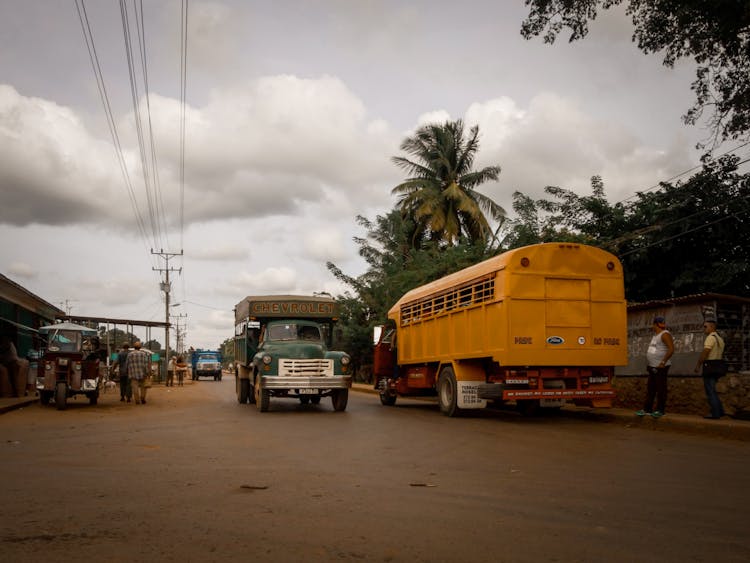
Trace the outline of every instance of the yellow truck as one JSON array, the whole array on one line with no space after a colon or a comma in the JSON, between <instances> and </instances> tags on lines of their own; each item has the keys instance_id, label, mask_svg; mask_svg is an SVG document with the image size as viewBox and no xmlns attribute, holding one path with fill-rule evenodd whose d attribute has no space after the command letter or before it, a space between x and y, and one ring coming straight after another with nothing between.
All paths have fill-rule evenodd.
<instances>
[{"instance_id":1,"label":"yellow truck","mask_svg":"<svg viewBox=\"0 0 750 563\"><path fill-rule=\"evenodd\" d=\"M530 413L541 407L560 407L566 402L597 407L610 407L615 394L613 387L614 366L627 364L627 318L622 265L614 255L593 246L567 243L545 243L514 249L408 292L387 312L392 325L381 328L374 354L375 386L384 405L393 406L399 396L437 396L441 411L448 416L459 415L463 410L483 408L489 403L515 403L521 412Z\"/></svg>"}]
</instances>

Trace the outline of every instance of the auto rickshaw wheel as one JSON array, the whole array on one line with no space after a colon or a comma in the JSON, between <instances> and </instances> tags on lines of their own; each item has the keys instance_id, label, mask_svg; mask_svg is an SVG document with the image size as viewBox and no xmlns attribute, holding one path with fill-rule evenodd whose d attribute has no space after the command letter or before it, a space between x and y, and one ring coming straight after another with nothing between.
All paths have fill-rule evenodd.
<instances>
[{"instance_id":1,"label":"auto rickshaw wheel","mask_svg":"<svg viewBox=\"0 0 750 563\"><path fill-rule=\"evenodd\" d=\"M90 405L96 405L98 401L98 392L92 392L94 393L89 393L87 396L89 400Z\"/></svg>"},{"instance_id":2,"label":"auto rickshaw wheel","mask_svg":"<svg viewBox=\"0 0 750 563\"><path fill-rule=\"evenodd\" d=\"M40 400L40 404L43 405L48 405L52 399L53 393L52 391L40 391L39 394Z\"/></svg>"}]
</instances>

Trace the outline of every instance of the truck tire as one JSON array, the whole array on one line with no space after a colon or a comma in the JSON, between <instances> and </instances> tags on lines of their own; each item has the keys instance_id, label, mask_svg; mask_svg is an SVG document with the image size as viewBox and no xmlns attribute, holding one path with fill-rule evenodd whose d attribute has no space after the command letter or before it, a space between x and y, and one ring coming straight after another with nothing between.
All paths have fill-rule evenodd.
<instances>
[{"instance_id":1,"label":"truck tire","mask_svg":"<svg viewBox=\"0 0 750 563\"><path fill-rule=\"evenodd\" d=\"M332 397L332 402L334 411L340 412L345 410L348 402L348 394L349 390L347 388L334 390Z\"/></svg>"},{"instance_id":2,"label":"truck tire","mask_svg":"<svg viewBox=\"0 0 750 563\"><path fill-rule=\"evenodd\" d=\"M321 398L320 395L317 395L310 397L311 404L312 404L316 405L320 403Z\"/></svg>"},{"instance_id":3,"label":"truck tire","mask_svg":"<svg viewBox=\"0 0 750 563\"><path fill-rule=\"evenodd\" d=\"M247 379L237 379L237 396L239 404L244 404L249 402L250 386L250 381Z\"/></svg>"},{"instance_id":4,"label":"truck tire","mask_svg":"<svg viewBox=\"0 0 750 563\"><path fill-rule=\"evenodd\" d=\"M385 406L395 406L397 398L397 394L393 392L386 391L382 391L379 393L381 404Z\"/></svg>"},{"instance_id":5,"label":"truck tire","mask_svg":"<svg viewBox=\"0 0 750 563\"><path fill-rule=\"evenodd\" d=\"M539 412L540 408L540 400L518 400L517 403L517 409L520 414L525 417L530 417L534 416Z\"/></svg>"},{"instance_id":6,"label":"truck tire","mask_svg":"<svg viewBox=\"0 0 750 563\"><path fill-rule=\"evenodd\" d=\"M270 392L266 389L263 388L260 376L256 376L254 388L255 393L255 400L257 409L261 412L266 412L269 410L270 402Z\"/></svg>"},{"instance_id":7,"label":"truck tire","mask_svg":"<svg viewBox=\"0 0 750 563\"><path fill-rule=\"evenodd\" d=\"M440 372L438 380L438 396L440 409L443 414L450 417L460 416L462 410L457 405L457 385L454 373L451 366L444 366Z\"/></svg>"},{"instance_id":8,"label":"truck tire","mask_svg":"<svg viewBox=\"0 0 750 563\"><path fill-rule=\"evenodd\" d=\"M55 400L56 406L58 410L65 410L67 405L66 406L67 398L67 384L64 382L59 382L56 384L55 395Z\"/></svg>"}]
</instances>

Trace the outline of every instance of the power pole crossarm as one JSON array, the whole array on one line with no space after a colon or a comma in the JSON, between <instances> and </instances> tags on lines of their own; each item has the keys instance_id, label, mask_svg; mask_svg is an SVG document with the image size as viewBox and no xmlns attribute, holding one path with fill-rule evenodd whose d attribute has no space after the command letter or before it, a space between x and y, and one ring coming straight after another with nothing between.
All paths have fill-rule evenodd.
<instances>
[{"instance_id":1,"label":"power pole crossarm","mask_svg":"<svg viewBox=\"0 0 750 563\"><path fill-rule=\"evenodd\" d=\"M182 268L170 268L169 261L174 257L183 255L182 249L179 253L167 252L161 250L157 252L152 249L151 252L152 255L157 255L165 260L165 268L152 268L153 270L165 273L165 280L160 287L165 292L165 320L166 324L165 331L165 341L163 363L164 376L166 380L166 373L168 362L169 348L170 310L170 295L171 289L170 272L176 272L181 273Z\"/></svg>"}]
</instances>

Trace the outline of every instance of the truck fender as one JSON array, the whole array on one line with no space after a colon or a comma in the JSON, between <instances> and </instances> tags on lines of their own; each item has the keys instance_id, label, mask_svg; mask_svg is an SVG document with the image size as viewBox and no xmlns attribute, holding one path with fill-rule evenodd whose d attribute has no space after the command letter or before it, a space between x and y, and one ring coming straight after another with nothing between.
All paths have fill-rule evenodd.
<instances>
[{"instance_id":1,"label":"truck fender","mask_svg":"<svg viewBox=\"0 0 750 563\"><path fill-rule=\"evenodd\" d=\"M445 365L450 365L455 376L457 391L457 406L462 409L476 409L486 407L488 401L479 398L478 393L479 386L486 383L486 373L481 361L458 361L452 360L441 365L438 374Z\"/></svg>"}]
</instances>

